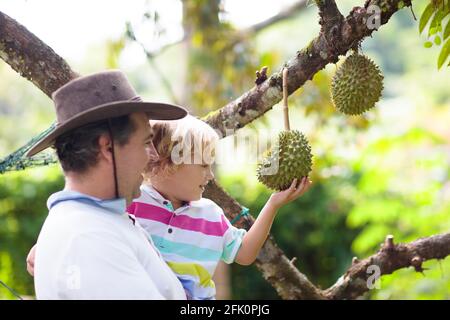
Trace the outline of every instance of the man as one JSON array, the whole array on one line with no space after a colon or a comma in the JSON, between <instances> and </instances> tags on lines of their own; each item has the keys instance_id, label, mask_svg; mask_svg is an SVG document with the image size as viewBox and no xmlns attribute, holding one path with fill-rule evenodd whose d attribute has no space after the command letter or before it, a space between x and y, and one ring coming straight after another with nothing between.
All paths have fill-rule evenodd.
<instances>
[{"instance_id":1,"label":"man","mask_svg":"<svg viewBox=\"0 0 450 320\"><path fill-rule=\"evenodd\" d=\"M57 126L30 149L26 156L31 156L53 145L55 148L65 176L65 190L52 194L47 201L49 213L37 240L34 270L36 295L38 299L186 299L181 285L154 247L152 242L126 213L126 207L132 200L140 195L141 174L149 159L158 155L152 144L148 119L178 119L186 116L186 110L178 106L144 102L140 99L121 71L108 71L73 80L56 91L53 95L57 116Z\"/></svg>"}]
</instances>

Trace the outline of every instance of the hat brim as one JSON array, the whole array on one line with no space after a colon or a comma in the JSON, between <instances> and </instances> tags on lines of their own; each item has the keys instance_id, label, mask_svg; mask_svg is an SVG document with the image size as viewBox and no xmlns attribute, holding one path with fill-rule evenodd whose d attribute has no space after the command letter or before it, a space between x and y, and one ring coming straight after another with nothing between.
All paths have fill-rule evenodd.
<instances>
[{"instance_id":1,"label":"hat brim","mask_svg":"<svg viewBox=\"0 0 450 320\"><path fill-rule=\"evenodd\" d=\"M61 135L69 131L87 124L98 121L121 116L138 112L143 112L147 114L149 119L156 120L174 120L183 118L187 115L187 111L183 108L179 106L163 103L119 101L98 106L78 114L65 122L56 126L54 130L51 131L37 142L27 151L26 156L30 157L40 152L53 145L56 138Z\"/></svg>"}]
</instances>

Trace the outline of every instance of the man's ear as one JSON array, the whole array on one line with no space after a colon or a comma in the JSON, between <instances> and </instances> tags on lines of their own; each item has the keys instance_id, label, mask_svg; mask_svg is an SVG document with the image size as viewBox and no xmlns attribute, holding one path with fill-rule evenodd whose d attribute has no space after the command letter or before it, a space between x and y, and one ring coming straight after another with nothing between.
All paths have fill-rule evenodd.
<instances>
[{"instance_id":1,"label":"man's ear","mask_svg":"<svg viewBox=\"0 0 450 320\"><path fill-rule=\"evenodd\" d=\"M105 134L104 134L99 137L98 141L99 149L99 155L100 159L104 159L108 161L108 162L112 162L112 147L111 140L109 136Z\"/></svg>"}]
</instances>

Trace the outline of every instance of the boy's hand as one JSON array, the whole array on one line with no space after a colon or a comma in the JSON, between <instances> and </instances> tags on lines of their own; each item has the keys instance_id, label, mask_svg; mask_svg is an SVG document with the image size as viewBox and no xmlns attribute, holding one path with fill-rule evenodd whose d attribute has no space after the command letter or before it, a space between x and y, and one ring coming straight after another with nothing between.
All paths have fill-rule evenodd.
<instances>
[{"instance_id":1,"label":"boy's hand","mask_svg":"<svg viewBox=\"0 0 450 320\"><path fill-rule=\"evenodd\" d=\"M298 179L294 179L291 185L288 189L272 194L268 202L277 209L277 210L286 204L296 199L305 193L309 188L312 182L308 177L302 177L300 184L296 187Z\"/></svg>"},{"instance_id":2,"label":"boy's hand","mask_svg":"<svg viewBox=\"0 0 450 320\"><path fill-rule=\"evenodd\" d=\"M27 265L27 270L31 276L34 276L34 267L35 257L36 245L34 245L31 249L26 259Z\"/></svg>"}]
</instances>

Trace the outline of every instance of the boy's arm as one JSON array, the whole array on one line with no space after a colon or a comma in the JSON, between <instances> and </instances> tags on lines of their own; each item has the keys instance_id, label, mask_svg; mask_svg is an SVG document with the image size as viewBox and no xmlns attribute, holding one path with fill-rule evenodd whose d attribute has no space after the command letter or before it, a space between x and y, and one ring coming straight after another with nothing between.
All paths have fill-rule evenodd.
<instances>
[{"instance_id":1,"label":"boy's arm","mask_svg":"<svg viewBox=\"0 0 450 320\"><path fill-rule=\"evenodd\" d=\"M235 262L241 265L251 265L255 260L266 239L269 234L273 221L278 210L280 208L284 205L300 197L303 193L307 191L311 183L308 177L304 177L301 181L299 186L296 189L297 179L295 179L289 188L280 192L272 194L250 229L245 235L242 241L242 244L235 259Z\"/></svg>"}]
</instances>

